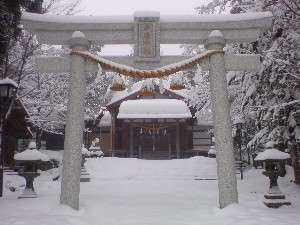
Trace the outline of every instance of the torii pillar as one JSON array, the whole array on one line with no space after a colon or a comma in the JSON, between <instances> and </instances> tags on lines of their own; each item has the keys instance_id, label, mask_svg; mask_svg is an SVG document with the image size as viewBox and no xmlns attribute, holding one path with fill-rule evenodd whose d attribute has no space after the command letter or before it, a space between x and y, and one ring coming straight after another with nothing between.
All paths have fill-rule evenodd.
<instances>
[{"instance_id":1,"label":"torii pillar","mask_svg":"<svg viewBox=\"0 0 300 225\"><path fill-rule=\"evenodd\" d=\"M69 97L67 117L66 124L65 137L63 159L63 164L61 188L61 193L60 200L61 204L65 204L75 209L79 209L80 178L81 162L82 158L81 151L83 141L84 117L84 100L86 89L86 60L81 56L75 55L71 55L70 68L71 75L69 81ZM89 47L89 42L81 31L75 31L70 41L70 46L72 50L86 51Z\"/></svg>"},{"instance_id":2,"label":"torii pillar","mask_svg":"<svg viewBox=\"0 0 300 225\"><path fill-rule=\"evenodd\" d=\"M236 181L235 168L232 134L232 130L230 112L230 104L228 99L228 95L224 54L225 53L217 53L211 56L210 55L209 65L210 87L213 115L215 140L216 146L217 172L218 176L219 198L219 204L220 208L223 208L230 204L238 202L237 179ZM215 30L210 33L205 47L209 50L223 50L225 44L225 40L220 30Z\"/></svg>"}]
</instances>

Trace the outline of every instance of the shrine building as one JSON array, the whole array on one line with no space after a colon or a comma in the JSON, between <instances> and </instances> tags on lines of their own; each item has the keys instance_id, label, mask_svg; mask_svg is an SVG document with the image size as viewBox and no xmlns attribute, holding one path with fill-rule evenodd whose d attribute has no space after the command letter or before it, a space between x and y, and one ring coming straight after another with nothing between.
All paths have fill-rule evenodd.
<instances>
[{"instance_id":1,"label":"shrine building","mask_svg":"<svg viewBox=\"0 0 300 225\"><path fill-rule=\"evenodd\" d=\"M193 114L193 109L188 107L186 101L186 90L174 90L170 89L168 84L159 84L159 82L154 82L152 92L147 92L143 91L143 81L135 83L130 87L121 91L112 91L112 97L110 101L106 106L106 111L103 111L99 124L100 130L100 146L105 156L132 157L147 159L166 159L190 157L196 155L206 155L212 143L209 131L212 127L212 123L211 118L202 118L200 122Z\"/></svg>"}]
</instances>

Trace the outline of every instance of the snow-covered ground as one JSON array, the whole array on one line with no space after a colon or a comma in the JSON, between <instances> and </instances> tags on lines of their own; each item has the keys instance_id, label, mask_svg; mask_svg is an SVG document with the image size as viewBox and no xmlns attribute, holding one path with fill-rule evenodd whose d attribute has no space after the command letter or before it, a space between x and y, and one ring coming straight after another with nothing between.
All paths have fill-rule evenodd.
<instances>
[{"instance_id":1,"label":"snow-covered ground","mask_svg":"<svg viewBox=\"0 0 300 225\"><path fill-rule=\"evenodd\" d=\"M238 182L240 204L227 207L221 210L217 208L218 197L215 159L202 157L196 157L188 159L159 161L132 159L106 158L88 159L87 168L91 175L91 182L81 184L81 209L77 212L65 206L59 205L60 182L50 180L55 175L45 171L36 181L36 190L39 196L37 199L17 199L21 190L11 193L7 188L0 202L0 225L7 225L288 225L300 225L300 187L291 182L291 168L287 169L289 173L285 178L279 178L279 183L282 190L292 202L292 206L285 206L279 209L270 209L265 207L262 202L264 192L267 190L268 180L261 174L262 170L250 169L245 174L245 179ZM5 175L5 182L10 181L14 184L24 184L23 178L12 175Z\"/></svg>"}]
</instances>

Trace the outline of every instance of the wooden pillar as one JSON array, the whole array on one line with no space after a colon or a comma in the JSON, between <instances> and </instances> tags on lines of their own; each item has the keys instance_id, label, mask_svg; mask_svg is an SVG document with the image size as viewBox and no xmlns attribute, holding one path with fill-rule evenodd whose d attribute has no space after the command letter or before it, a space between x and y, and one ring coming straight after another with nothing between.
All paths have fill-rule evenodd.
<instances>
[{"instance_id":1,"label":"wooden pillar","mask_svg":"<svg viewBox=\"0 0 300 225\"><path fill-rule=\"evenodd\" d=\"M179 122L176 122L176 157L177 159L181 158L180 143L180 126Z\"/></svg>"},{"instance_id":2,"label":"wooden pillar","mask_svg":"<svg viewBox=\"0 0 300 225\"><path fill-rule=\"evenodd\" d=\"M134 139L133 135L134 137L134 128L130 123L129 127L130 125L130 157L133 157L134 155L134 142L133 137Z\"/></svg>"},{"instance_id":3,"label":"wooden pillar","mask_svg":"<svg viewBox=\"0 0 300 225\"><path fill-rule=\"evenodd\" d=\"M111 157L114 157L115 155L115 138L116 140L115 134L116 136L115 127L116 120L115 117L115 112L113 109L111 112Z\"/></svg>"}]
</instances>

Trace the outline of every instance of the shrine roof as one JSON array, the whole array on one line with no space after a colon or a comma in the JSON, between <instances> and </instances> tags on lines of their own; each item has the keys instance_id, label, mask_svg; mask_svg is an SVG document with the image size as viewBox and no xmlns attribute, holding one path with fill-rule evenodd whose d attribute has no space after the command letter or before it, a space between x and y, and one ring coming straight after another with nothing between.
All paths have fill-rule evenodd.
<instances>
[{"instance_id":1,"label":"shrine roof","mask_svg":"<svg viewBox=\"0 0 300 225\"><path fill-rule=\"evenodd\" d=\"M137 100L129 100L122 102L119 109L119 113L117 117L119 119L151 119L162 118L160 119L169 118L174 119L191 118L192 116L190 111L188 107L184 101L176 99L141 99Z\"/></svg>"},{"instance_id":2,"label":"shrine roof","mask_svg":"<svg viewBox=\"0 0 300 225\"><path fill-rule=\"evenodd\" d=\"M111 96L111 100L110 101L106 106L109 107L112 105L116 104L120 104L121 102L125 100L129 100L130 96L138 95L141 90L143 82L143 80L135 83L130 87L127 88L123 91L110 91ZM168 94L170 93L174 95L180 97L178 98L185 99L186 97L186 91L185 89L181 90L173 90L169 88L169 81L165 80L162 83L161 88L158 80L154 80L156 81L155 84L159 90L161 94Z\"/></svg>"}]
</instances>

